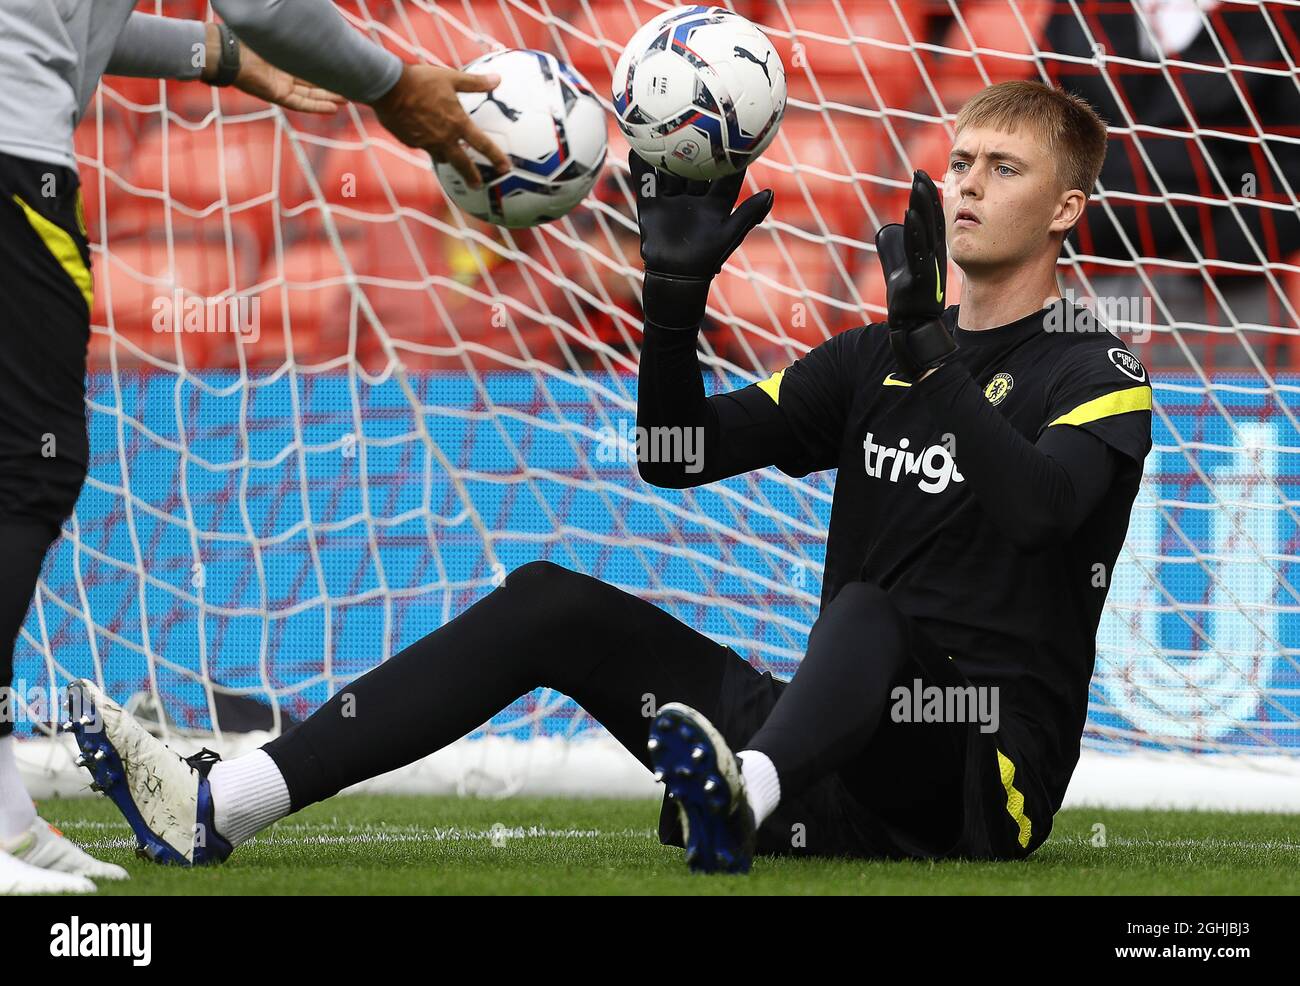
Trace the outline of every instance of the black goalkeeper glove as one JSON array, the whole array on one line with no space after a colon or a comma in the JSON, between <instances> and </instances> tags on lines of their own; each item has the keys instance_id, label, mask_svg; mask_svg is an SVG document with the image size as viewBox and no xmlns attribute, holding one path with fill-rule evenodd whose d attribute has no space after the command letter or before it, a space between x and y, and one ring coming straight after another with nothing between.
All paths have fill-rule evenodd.
<instances>
[{"instance_id":1,"label":"black goalkeeper glove","mask_svg":"<svg viewBox=\"0 0 1300 986\"><path fill-rule=\"evenodd\" d=\"M903 224L889 224L879 230L875 239L887 286L887 303L890 347L906 379L915 382L929 369L941 365L956 348L952 335L940 319L944 308L947 259L943 211L935 185L926 172L916 170L908 208Z\"/></svg>"},{"instance_id":2,"label":"black goalkeeper glove","mask_svg":"<svg viewBox=\"0 0 1300 986\"><path fill-rule=\"evenodd\" d=\"M710 282L750 230L767 216L774 199L770 188L758 192L732 211L744 179L744 171L711 182L687 180L652 167L633 151L629 153L629 163L636 196L642 255L645 271L643 303L646 320L670 329L696 329L704 317Z\"/></svg>"}]
</instances>

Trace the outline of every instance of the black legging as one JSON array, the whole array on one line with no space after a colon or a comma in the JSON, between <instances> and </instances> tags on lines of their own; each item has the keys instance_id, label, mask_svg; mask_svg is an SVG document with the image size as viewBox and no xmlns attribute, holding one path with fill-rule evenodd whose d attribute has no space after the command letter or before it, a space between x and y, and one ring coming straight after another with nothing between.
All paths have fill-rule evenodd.
<instances>
[{"instance_id":1,"label":"black legging","mask_svg":"<svg viewBox=\"0 0 1300 986\"><path fill-rule=\"evenodd\" d=\"M91 317L80 288L46 244L14 196L70 237L88 270L90 250L78 222L78 180L75 170L0 154L0 330L0 552L0 690L12 683L14 645L30 603L45 553L74 506L87 469L88 451L85 397L86 355ZM0 737L12 733L14 725L9 716L0 714ZM17 714L16 700L0 704Z\"/></svg>"},{"instance_id":2,"label":"black legging","mask_svg":"<svg viewBox=\"0 0 1300 986\"><path fill-rule=\"evenodd\" d=\"M0 567L0 688L8 688L12 685L14 651L18 634L24 621L45 554L57 533L57 527L51 528L39 522L17 519L12 522L0 521L0 542L4 547L5 562ZM22 713L16 695L1 705L9 714L0 714L0 738L14 732L14 717Z\"/></svg>"},{"instance_id":3,"label":"black legging","mask_svg":"<svg viewBox=\"0 0 1300 986\"><path fill-rule=\"evenodd\" d=\"M736 716L723 706L723 677L738 670L759 677L738 656L649 603L598 580L547 562L532 562L512 572L503 584L457 617L342 689L313 715L264 747L286 778L294 811L361 781L418 760L474 730L514 700L538 687L551 687L574 699L642 762L647 763L648 712L669 701L685 702L715 721ZM767 752L778 770L784 800L828 773L847 766L869 744L886 715L891 684L925 674L908 655L915 644L908 624L879 587L857 582L845 588L817 619L801 666L747 746ZM937 766L931 782L944 772Z\"/></svg>"}]
</instances>

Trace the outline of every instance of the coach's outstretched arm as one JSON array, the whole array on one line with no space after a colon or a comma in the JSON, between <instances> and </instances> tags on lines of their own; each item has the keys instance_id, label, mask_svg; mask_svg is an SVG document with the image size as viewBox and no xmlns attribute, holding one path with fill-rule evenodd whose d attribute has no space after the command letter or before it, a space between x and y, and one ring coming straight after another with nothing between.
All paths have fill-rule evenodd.
<instances>
[{"instance_id":1,"label":"coach's outstretched arm","mask_svg":"<svg viewBox=\"0 0 1300 986\"><path fill-rule=\"evenodd\" d=\"M280 69L348 99L372 105L381 123L404 144L426 150L436 162L450 162L474 188L481 186L481 176L461 144L462 140L482 153L499 172L510 168L506 154L472 122L455 95L459 91L490 91L499 81L493 76L476 75L434 65L404 65L400 59L355 31L330 0L214 0L212 6L243 43Z\"/></svg>"},{"instance_id":2,"label":"coach's outstretched arm","mask_svg":"<svg viewBox=\"0 0 1300 986\"><path fill-rule=\"evenodd\" d=\"M295 111L326 114L336 112L344 102L341 96L307 82L271 65L250 49L242 46L231 31L212 23L137 13L132 13L116 41L104 73L111 75L184 80L200 79L214 85L230 85L266 101Z\"/></svg>"},{"instance_id":3,"label":"coach's outstretched arm","mask_svg":"<svg viewBox=\"0 0 1300 986\"><path fill-rule=\"evenodd\" d=\"M211 6L243 42L278 67L357 102L372 103L389 91L397 82L402 70L402 61L354 30L334 5L328 0L216 0Z\"/></svg>"},{"instance_id":4,"label":"coach's outstretched arm","mask_svg":"<svg viewBox=\"0 0 1300 986\"><path fill-rule=\"evenodd\" d=\"M117 38L104 74L137 77L186 80L201 78L206 59L208 25L204 22L132 12Z\"/></svg>"},{"instance_id":5,"label":"coach's outstretched arm","mask_svg":"<svg viewBox=\"0 0 1300 986\"><path fill-rule=\"evenodd\" d=\"M637 204L645 275L643 295L644 338L639 367L637 424L640 429L675 429L679 437L677 448L686 448L679 438L689 430L701 440L691 445L700 454L677 461L654 461L638 456L640 477L652 485L669 488L693 487L772 464L793 453L794 435L777 407L754 387L706 398L696 347L711 281L746 234L766 216L772 205L772 191L763 190L732 211L744 178L743 172L714 182L688 181L653 168L633 152L628 156Z\"/></svg>"}]
</instances>

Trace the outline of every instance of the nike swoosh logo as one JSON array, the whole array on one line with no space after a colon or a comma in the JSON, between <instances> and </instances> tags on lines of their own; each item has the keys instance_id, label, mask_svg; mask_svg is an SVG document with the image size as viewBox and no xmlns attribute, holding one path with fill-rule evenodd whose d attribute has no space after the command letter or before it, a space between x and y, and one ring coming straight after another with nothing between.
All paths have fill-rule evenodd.
<instances>
[{"instance_id":1,"label":"nike swoosh logo","mask_svg":"<svg viewBox=\"0 0 1300 986\"><path fill-rule=\"evenodd\" d=\"M936 302L942 304L943 300L943 293L941 283L941 279L936 257L934 259L936 274Z\"/></svg>"},{"instance_id":2,"label":"nike swoosh logo","mask_svg":"<svg viewBox=\"0 0 1300 986\"><path fill-rule=\"evenodd\" d=\"M894 373L889 373L883 381L883 385L886 386L911 387L911 383L896 378Z\"/></svg>"}]
</instances>

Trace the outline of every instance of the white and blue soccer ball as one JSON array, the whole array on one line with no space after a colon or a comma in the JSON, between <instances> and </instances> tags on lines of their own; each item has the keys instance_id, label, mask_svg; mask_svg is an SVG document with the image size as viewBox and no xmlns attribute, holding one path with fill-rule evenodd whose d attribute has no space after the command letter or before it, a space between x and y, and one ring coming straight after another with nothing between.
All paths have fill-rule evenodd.
<instances>
[{"instance_id":1,"label":"white and blue soccer ball","mask_svg":"<svg viewBox=\"0 0 1300 986\"><path fill-rule=\"evenodd\" d=\"M461 103L476 125L497 142L513 163L512 171L500 176L491 169L485 157L471 147L466 150L485 178L482 188L472 190L451 164L437 163L434 169L447 195L463 210L489 223L512 228L531 227L562 217L582 201L595 183L604 164L607 148L607 129L605 111L584 77L549 53L528 49L511 49L486 54L465 65L464 71L499 74L502 82L488 93L458 93Z\"/></svg>"},{"instance_id":2,"label":"white and blue soccer ball","mask_svg":"<svg viewBox=\"0 0 1300 986\"><path fill-rule=\"evenodd\" d=\"M667 11L643 25L628 43L614 70L612 99L619 126L634 150L651 165L689 179L713 180L743 169L770 145L784 115L787 92L785 71L779 55L765 35L746 18L718 6L686 6Z\"/></svg>"}]
</instances>

